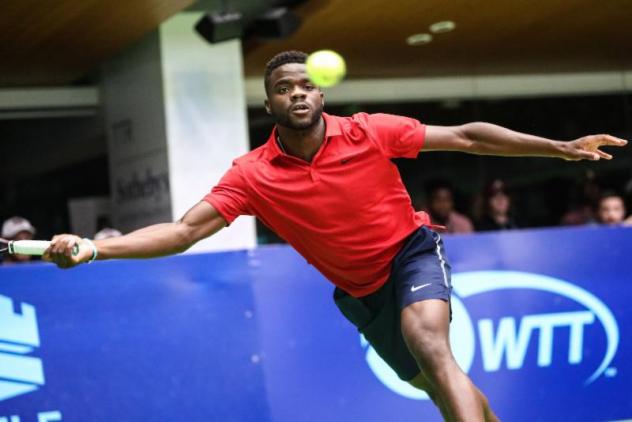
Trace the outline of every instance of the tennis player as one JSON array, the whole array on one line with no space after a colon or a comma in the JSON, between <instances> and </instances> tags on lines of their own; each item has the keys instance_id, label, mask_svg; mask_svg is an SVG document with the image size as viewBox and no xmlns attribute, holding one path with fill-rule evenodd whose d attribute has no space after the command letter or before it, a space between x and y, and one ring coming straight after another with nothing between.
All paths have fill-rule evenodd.
<instances>
[{"instance_id":1,"label":"tennis player","mask_svg":"<svg viewBox=\"0 0 632 422\"><path fill-rule=\"evenodd\" d=\"M626 145L627 141L606 135L591 135L566 143L515 132L495 125L480 122L448 127L425 125L414 119L392 115L359 113L347 118L323 114L324 94L308 78L305 67L306 53L291 51L278 54L268 62L265 75L266 110L277 122L266 144L237 159L216 186L177 222L152 225L121 237L92 242L70 234L56 235L44 257L64 269L96 259L157 257L181 252L230 224L240 215L254 215L289 243L335 285L334 299L341 311L365 336L374 348L402 379L426 391L448 421L497 421L485 397L456 363L449 345L451 270L440 235L433 230L427 214L415 212L392 157L415 158L420 151L457 151L475 154L550 157L572 160L596 160L613 158L598 147ZM71 250L77 242L82 246L79 254L72 257Z\"/></svg>"}]
</instances>

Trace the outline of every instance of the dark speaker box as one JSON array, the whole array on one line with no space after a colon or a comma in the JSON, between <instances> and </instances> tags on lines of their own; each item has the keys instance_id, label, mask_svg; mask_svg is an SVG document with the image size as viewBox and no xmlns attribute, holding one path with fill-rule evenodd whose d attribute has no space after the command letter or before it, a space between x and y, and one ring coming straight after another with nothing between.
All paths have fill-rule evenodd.
<instances>
[{"instance_id":1,"label":"dark speaker box","mask_svg":"<svg viewBox=\"0 0 632 422\"><path fill-rule=\"evenodd\" d=\"M233 39L239 38L243 35L242 22L242 15L239 13L228 13L226 14L206 14L196 23L195 30L206 40L211 43L215 43Z\"/></svg>"},{"instance_id":2,"label":"dark speaker box","mask_svg":"<svg viewBox=\"0 0 632 422\"><path fill-rule=\"evenodd\" d=\"M248 35L262 39L277 39L287 37L296 31L300 25L300 18L293 12L287 8L283 7L269 10L255 20L249 28Z\"/></svg>"}]
</instances>

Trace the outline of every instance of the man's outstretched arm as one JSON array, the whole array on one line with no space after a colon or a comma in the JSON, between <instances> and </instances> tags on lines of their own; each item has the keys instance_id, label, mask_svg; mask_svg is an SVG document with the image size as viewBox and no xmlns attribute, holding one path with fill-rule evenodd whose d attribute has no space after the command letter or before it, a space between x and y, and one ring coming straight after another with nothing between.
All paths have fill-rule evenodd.
<instances>
[{"instance_id":1,"label":"man's outstretched arm","mask_svg":"<svg viewBox=\"0 0 632 422\"><path fill-rule=\"evenodd\" d=\"M189 210L180 220L172 223L157 224L143 228L120 237L106 239L94 242L98 252L97 259L126 258L150 258L180 253L191 247L194 243L215 233L226 226L226 222L213 206L206 202L200 202ZM71 234L61 234L53 237L51 245L44 255L42 259L53 262L61 268L69 268L87 261L92 257L93 251L90 245L79 237ZM76 256L71 255L75 244L80 244L80 250Z\"/></svg>"},{"instance_id":2,"label":"man's outstretched arm","mask_svg":"<svg viewBox=\"0 0 632 422\"><path fill-rule=\"evenodd\" d=\"M571 141L558 141L513 131L500 126L481 122L475 122L457 126L427 126L423 151L458 151L475 154L485 155L554 157L569 160L587 160L612 159L611 155L598 149L603 146L625 146L628 141L608 135L590 135Z\"/></svg>"}]
</instances>

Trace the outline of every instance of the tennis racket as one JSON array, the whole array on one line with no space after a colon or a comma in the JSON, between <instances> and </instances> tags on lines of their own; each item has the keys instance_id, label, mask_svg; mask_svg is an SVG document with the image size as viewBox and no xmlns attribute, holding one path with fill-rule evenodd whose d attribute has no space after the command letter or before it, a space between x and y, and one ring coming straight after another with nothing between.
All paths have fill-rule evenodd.
<instances>
[{"instance_id":1,"label":"tennis racket","mask_svg":"<svg viewBox=\"0 0 632 422\"><path fill-rule=\"evenodd\" d=\"M24 240L10 241L0 238L0 256L20 254L25 255L32 255L39 256L43 255L50 245L51 241L33 240ZM76 255L79 251L79 245L75 244L73 248L73 255Z\"/></svg>"}]
</instances>

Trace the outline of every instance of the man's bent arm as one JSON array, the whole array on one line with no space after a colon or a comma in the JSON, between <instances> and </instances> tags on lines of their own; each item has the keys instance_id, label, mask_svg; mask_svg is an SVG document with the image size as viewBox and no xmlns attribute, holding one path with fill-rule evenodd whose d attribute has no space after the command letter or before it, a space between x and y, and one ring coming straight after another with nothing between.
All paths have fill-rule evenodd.
<instances>
[{"instance_id":1,"label":"man's bent arm","mask_svg":"<svg viewBox=\"0 0 632 422\"><path fill-rule=\"evenodd\" d=\"M602 146L626 146L627 141L607 135L590 135L569 142L558 141L513 131L504 127L482 122L475 122L457 126L427 126L423 151L457 151L485 155L555 157L570 160L588 160L611 159L610 155L598 149Z\"/></svg>"},{"instance_id":2,"label":"man's bent arm","mask_svg":"<svg viewBox=\"0 0 632 422\"><path fill-rule=\"evenodd\" d=\"M200 202L192 208L177 222L152 225L135 231L123 236L96 241L94 243L98 251L97 259L124 258L151 258L179 253L184 251L198 241L215 233L226 226L226 222L216 209L206 202ZM63 268L68 268L90 259L92 255L92 249L76 236L68 234L54 236L50 249L44 254L44 259L51 261ZM76 243L81 243L80 253L76 256L72 256L72 249Z\"/></svg>"}]
</instances>

